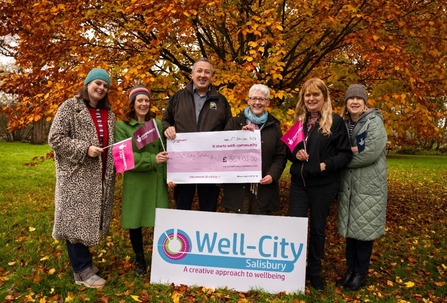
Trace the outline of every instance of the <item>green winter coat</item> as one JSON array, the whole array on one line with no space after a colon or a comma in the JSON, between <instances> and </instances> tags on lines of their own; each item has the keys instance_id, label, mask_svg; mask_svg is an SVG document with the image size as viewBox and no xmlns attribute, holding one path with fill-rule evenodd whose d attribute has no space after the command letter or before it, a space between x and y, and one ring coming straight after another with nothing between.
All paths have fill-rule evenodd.
<instances>
[{"instance_id":1,"label":"green winter coat","mask_svg":"<svg viewBox=\"0 0 447 303\"><path fill-rule=\"evenodd\" d=\"M132 137L132 144L135 163L135 167L131 170L124 172L122 200L122 214L121 223L123 228L129 229L133 229L141 227L150 227L154 226L156 208L168 208L168 196L166 172L166 163L162 163L156 164L155 155L164 150L163 149L160 139L155 140L144 147L140 150L136 147L133 137L133 133L143 125L132 118L129 123L122 121L116 122L115 133L115 141L117 142ZM164 140L161 121L156 120L157 127L162 138Z\"/></svg>"},{"instance_id":2,"label":"green winter coat","mask_svg":"<svg viewBox=\"0 0 447 303\"><path fill-rule=\"evenodd\" d=\"M383 118L379 110L375 109L371 109L363 114L357 122L350 137L351 145L356 146L356 136L363 133L368 128L365 143L365 150L355 153L351 161L343 171L340 186L338 204L338 226L339 232L342 236L356 239L364 241L371 241L385 234L386 208L387 202L387 170L385 146L387 141L387 137L383 122ZM369 119L369 128L367 125ZM348 127L349 122L346 122Z\"/></svg>"}]
</instances>

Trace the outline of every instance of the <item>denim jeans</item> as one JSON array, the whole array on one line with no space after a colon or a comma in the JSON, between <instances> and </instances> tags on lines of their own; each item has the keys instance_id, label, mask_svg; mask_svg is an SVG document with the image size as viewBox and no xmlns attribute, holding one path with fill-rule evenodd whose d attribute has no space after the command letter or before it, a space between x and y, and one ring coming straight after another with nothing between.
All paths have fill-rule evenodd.
<instances>
[{"instance_id":1,"label":"denim jeans","mask_svg":"<svg viewBox=\"0 0 447 303\"><path fill-rule=\"evenodd\" d=\"M308 210L310 210L309 227L309 244L307 258L307 276L320 276L322 267L321 259L324 254L325 236L326 221L330 211L330 206L336 196L338 185L337 183L332 183L319 186L305 186L292 182L290 187L289 208L289 215L296 217L307 217Z\"/></svg>"},{"instance_id":2,"label":"denim jeans","mask_svg":"<svg viewBox=\"0 0 447 303\"><path fill-rule=\"evenodd\" d=\"M93 266L92 265L92 257L88 246L86 246L80 243L76 243L74 244L67 240L66 241L68 254L72 268L73 268L74 273L78 273L85 269L85 268Z\"/></svg>"}]
</instances>

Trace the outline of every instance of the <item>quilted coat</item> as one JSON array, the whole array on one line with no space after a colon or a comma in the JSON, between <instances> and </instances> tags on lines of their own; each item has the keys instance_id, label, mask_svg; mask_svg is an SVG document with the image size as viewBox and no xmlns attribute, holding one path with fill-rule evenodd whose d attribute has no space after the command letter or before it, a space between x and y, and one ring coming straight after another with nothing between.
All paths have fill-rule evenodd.
<instances>
[{"instance_id":1,"label":"quilted coat","mask_svg":"<svg viewBox=\"0 0 447 303\"><path fill-rule=\"evenodd\" d=\"M387 201L387 170L385 146L387 141L387 137L383 122L383 118L379 110L375 109L370 109L360 117L356 124L350 137L351 145L356 146L356 135L361 134L367 130L365 142L365 150L355 153L352 159L345 169L343 170L339 192L338 223L339 232L342 236L356 239L364 241L371 241L385 234L386 209ZM348 128L349 121L346 122Z\"/></svg>"},{"instance_id":2,"label":"quilted coat","mask_svg":"<svg viewBox=\"0 0 447 303\"><path fill-rule=\"evenodd\" d=\"M87 246L97 245L102 238L108 233L111 217L114 194L114 167L111 148L107 149L106 165L104 179L102 179L103 164L100 157L92 158L87 155L87 150L90 145L98 146L98 138L94 123L88 110L82 99L74 97L63 102L57 112L51 127L49 134L48 142L54 153L56 168L55 211L53 237L58 240L68 240L73 243L81 243ZM107 123L109 132L108 139L108 145L113 144L114 138L114 113L109 109Z\"/></svg>"},{"instance_id":3,"label":"quilted coat","mask_svg":"<svg viewBox=\"0 0 447 303\"><path fill-rule=\"evenodd\" d=\"M121 223L123 228L133 229L145 226L150 227L154 226L156 208L168 208L168 196L166 170L166 163L156 163L155 155L164 150L159 138L139 150L136 146L133 138L132 144L135 163L135 167L131 170L124 172L124 182L122 198L122 214ZM134 132L139 129L142 125L132 118L128 123L122 121L116 122L115 135L116 142L132 137ZM160 134L163 134L161 121L155 120Z\"/></svg>"}]
</instances>

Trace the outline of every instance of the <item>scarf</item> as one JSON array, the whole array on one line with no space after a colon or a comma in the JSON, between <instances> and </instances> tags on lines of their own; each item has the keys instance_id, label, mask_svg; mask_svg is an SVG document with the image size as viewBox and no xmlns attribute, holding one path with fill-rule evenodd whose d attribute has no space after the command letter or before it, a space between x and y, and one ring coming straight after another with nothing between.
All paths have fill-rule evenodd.
<instances>
[{"instance_id":1,"label":"scarf","mask_svg":"<svg viewBox=\"0 0 447 303\"><path fill-rule=\"evenodd\" d=\"M248 106L244 109L244 113L246 120L247 124L254 123L254 124L259 125L259 129L262 129L264 126L267 120L268 116L268 112L264 110L263 114L259 117L253 114L251 111L249 106Z\"/></svg>"},{"instance_id":2,"label":"scarf","mask_svg":"<svg viewBox=\"0 0 447 303\"><path fill-rule=\"evenodd\" d=\"M318 112L308 112L307 118L308 122L307 120L308 133L310 131L312 127L313 127L320 116L320 113Z\"/></svg>"},{"instance_id":3,"label":"scarf","mask_svg":"<svg viewBox=\"0 0 447 303\"><path fill-rule=\"evenodd\" d=\"M248 106L244 109L244 113L246 120L247 124L253 123L254 124L259 126L259 130L263 128L267 120L268 116L268 112L264 110L263 114L259 117L253 114L251 111L249 106ZM258 188L258 184L256 183L251 183L250 185L250 189L251 193L257 196Z\"/></svg>"}]
</instances>

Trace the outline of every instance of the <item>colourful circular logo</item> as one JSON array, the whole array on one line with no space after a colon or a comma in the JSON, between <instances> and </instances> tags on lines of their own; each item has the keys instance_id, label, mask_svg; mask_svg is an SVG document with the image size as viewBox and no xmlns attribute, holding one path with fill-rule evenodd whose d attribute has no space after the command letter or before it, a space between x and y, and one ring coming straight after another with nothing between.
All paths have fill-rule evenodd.
<instances>
[{"instance_id":1,"label":"colourful circular logo","mask_svg":"<svg viewBox=\"0 0 447 303\"><path fill-rule=\"evenodd\" d=\"M158 247L162 249L163 253L161 255L171 260L180 260L187 256L187 255L191 250L191 241L188 235L183 231L179 229L173 230L175 229L170 229L160 236L158 243Z\"/></svg>"}]
</instances>

